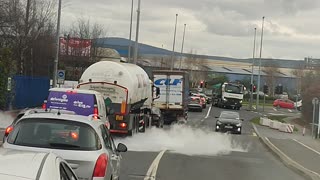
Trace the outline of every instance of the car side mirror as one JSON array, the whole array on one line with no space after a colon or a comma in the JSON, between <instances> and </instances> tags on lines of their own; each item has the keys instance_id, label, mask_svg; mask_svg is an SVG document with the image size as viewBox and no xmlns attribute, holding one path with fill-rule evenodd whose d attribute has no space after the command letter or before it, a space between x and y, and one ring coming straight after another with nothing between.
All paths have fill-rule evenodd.
<instances>
[{"instance_id":1,"label":"car side mirror","mask_svg":"<svg viewBox=\"0 0 320 180\"><path fill-rule=\"evenodd\" d=\"M217 116L215 116L215 118L220 118Z\"/></svg>"},{"instance_id":2,"label":"car side mirror","mask_svg":"<svg viewBox=\"0 0 320 180\"><path fill-rule=\"evenodd\" d=\"M117 151L120 152L126 152L127 150L127 149L126 145L125 145L121 143L119 143L117 147Z\"/></svg>"}]
</instances>

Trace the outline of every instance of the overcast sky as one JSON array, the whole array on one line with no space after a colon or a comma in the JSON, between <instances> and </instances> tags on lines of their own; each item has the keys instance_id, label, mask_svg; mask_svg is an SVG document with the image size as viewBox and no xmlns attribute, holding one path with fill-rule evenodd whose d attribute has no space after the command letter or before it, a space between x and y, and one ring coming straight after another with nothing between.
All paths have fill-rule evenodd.
<instances>
[{"instance_id":1,"label":"overcast sky","mask_svg":"<svg viewBox=\"0 0 320 180\"><path fill-rule=\"evenodd\" d=\"M142 0L141 9L141 16L139 42L159 47L163 46L167 49L172 49L175 18L175 14L179 13L178 20L176 50L180 51L184 24L187 24L185 44L185 52L195 51L200 54L245 58L252 57L254 27L257 27L257 46L259 46L261 30L262 16L266 16L263 46L262 57L267 58L279 58L302 59L307 56L311 56L316 58L320 58L320 22L318 18L320 17L320 0ZM108 37L118 37L129 38L129 31L131 0L65 0L62 12L62 24L65 29L79 17L83 17L90 18L91 22L96 22L103 25L107 31ZM135 11L137 7L138 0L135 0Z\"/></svg>"}]
</instances>

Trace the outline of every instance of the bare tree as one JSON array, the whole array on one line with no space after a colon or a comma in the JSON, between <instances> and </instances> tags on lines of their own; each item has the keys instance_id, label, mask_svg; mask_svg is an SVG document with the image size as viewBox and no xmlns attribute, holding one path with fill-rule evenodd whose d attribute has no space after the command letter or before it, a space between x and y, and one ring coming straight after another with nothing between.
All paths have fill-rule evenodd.
<instances>
[{"instance_id":1,"label":"bare tree","mask_svg":"<svg viewBox=\"0 0 320 180\"><path fill-rule=\"evenodd\" d=\"M303 67L298 68L300 69L295 69L291 72L293 76L294 75L296 79L296 85L297 93L300 94L301 92L302 84L302 80L304 76L305 72L304 74L304 70Z\"/></svg>"},{"instance_id":2,"label":"bare tree","mask_svg":"<svg viewBox=\"0 0 320 180\"><path fill-rule=\"evenodd\" d=\"M74 37L82 39L95 39L103 37L106 37L106 30L105 30L103 25L98 23L91 23L91 22L89 18L79 17L76 21L71 27L69 27L71 28L63 33L68 34L72 37Z\"/></svg>"},{"instance_id":3,"label":"bare tree","mask_svg":"<svg viewBox=\"0 0 320 180\"><path fill-rule=\"evenodd\" d=\"M18 69L20 74L27 74L26 67L30 62L31 52L33 43L37 40L39 36L49 36L53 34L54 28L53 23L55 12L54 8L56 4L54 0L29 0L25 1L15 0L1 0L0 13L1 11L0 26L0 41L2 41L2 47L8 47L12 48L14 57L13 56L13 60L19 61Z\"/></svg>"},{"instance_id":4,"label":"bare tree","mask_svg":"<svg viewBox=\"0 0 320 180\"><path fill-rule=\"evenodd\" d=\"M266 74L266 84L268 85L269 89L269 95L270 93L273 97L274 95L274 91L276 84L276 78L275 80L277 73L278 75L279 69L276 63L270 63L268 66L263 68L263 70Z\"/></svg>"}]
</instances>

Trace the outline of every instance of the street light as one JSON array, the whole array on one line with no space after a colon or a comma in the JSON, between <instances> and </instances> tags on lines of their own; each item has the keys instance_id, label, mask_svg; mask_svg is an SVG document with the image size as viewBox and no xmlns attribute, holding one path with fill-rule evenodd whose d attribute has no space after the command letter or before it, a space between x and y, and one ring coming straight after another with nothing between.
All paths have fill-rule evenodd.
<instances>
[{"instance_id":1,"label":"street light","mask_svg":"<svg viewBox=\"0 0 320 180\"><path fill-rule=\"evenodd\" d=\"M261 36L260 49L259 64L259 68L258 83L258 87L257 98L256 105L258 111L259 99L260 83L261 79L261 63L262 49L263 35L264 25L264 21L265 17L263 15L262 21L262 25Z\"/></svg>"},{"instance_id":2,"label":"street light","mask_svg":"<svg viewBox=\"0 0 320 180\"><path fill-rule=\"evenodd\" d=\"M133 16L133 12L134 0L132 0L131 9L130 25L129 40L128 56L128 62L132 61L131 60L131 55L132 41L131 42L132 38L131 40L132 36L132 30Z\"/></svg>"},{"instance_id":3,"label":"street light","mask_svg":"<svg viewBox=\"0 0 320 180\"><path fill-rule=\"evenodd\" d=\"M54 61L53 78L53 87L56 87L57 83L57 73L58 69L59 53L59 41L60 29L61 13L61 0L59 0L58 9L57 27L56 34L56 49Z\"/></svg>"},{"instance_id":4,"label":"street light","mask_svg":"<svg viewBox=\"0 0 320 180\"><path fill-rule=\"evenodd\" d=\"M180 57L180 61L179 70L181 70L182 57L184 45L185 35L186 28L186 24L184 24L184 28L183 37L181 51Z\"/></svg>"},{"instance_id":5,"label":"street light","mask_svg":"<svg viewBox=\"0 0 320 180\"><path fill-rule=\"evenodd\" d=\"M177 22L178 14L176 14L175 28L174 32L173 47L171 59L171 72L173 70L174 66L174 61L175 51L175 47L176 33Z\"/></svg>"},{"instance_id":6,"label":"street light","mask_svg":"<svg viewBox=\"0 0 320 180\"><path fill-rule=\"evenodd\" d=\"M138 53L138 44L139 30L140 16L140 12L141 0L138 0L138 3L137 16L136 32L136 37L134 51L134 56L133 63L135 64L137 63Z\"/></svg>"},{"instance_id":7,"label":"street light","mask_svg":"<svg viewBox=\"0 0 320 180\"><path fill-rule=\"evenodd\" d=\"M251 86L250 101L250 109L252 109L253 97L253 76L254 78L253 73L254 69L255 55L256 38L256 28L254 28L254 37L253 52L252 64L251 77L251 84L250 88Z\"/></svg>"}]
</instances>

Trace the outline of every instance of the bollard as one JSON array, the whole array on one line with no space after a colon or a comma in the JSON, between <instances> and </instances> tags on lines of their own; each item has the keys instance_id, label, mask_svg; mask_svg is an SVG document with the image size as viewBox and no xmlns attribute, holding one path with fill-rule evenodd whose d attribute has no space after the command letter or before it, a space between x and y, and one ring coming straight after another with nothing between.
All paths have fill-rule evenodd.
<instances>
[{"instance_id":1,"label":"bollard","mask_svg":"<svg viewBox=\"0 0 320 180\"><path fill-rule=\"evenodd\" d=\"M303 135L304 137L305 133L306 128L304 126L303 131Z\"/></svg>"}]
</instances>

